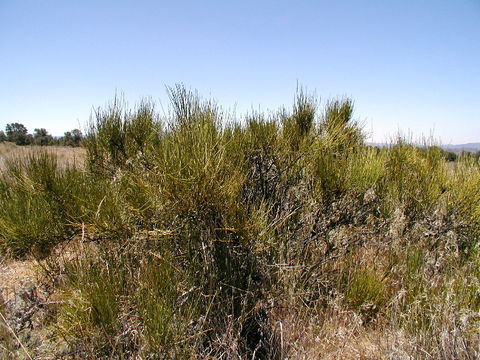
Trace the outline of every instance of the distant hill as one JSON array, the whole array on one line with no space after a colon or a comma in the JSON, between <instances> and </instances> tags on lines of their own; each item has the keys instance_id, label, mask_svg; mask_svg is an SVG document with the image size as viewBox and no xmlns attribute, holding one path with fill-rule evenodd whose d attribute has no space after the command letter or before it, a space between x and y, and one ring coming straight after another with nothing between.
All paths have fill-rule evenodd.
<instances>
[{"instance_id":1,"label":"distant hill","mask_svg":"<svg viewBox=\"0 0 480 360\"><path fill-rule=\"evenodd\" d=\"M457 152L467 151L468 152L475 152L480 151L480 143L468 143L464 144L459 144L455 145L453 144L449 144L441 146L444 149L448 151Z\"/></svg>"},{"instance_id":2,"label":"distant hill","mask_svg":"<svg viewBox=\"0 0 480 360\"><path fill-rule=\"evenodd\" d=\"M480 142L475 143L457 144L452 144L440 145L441 148L447 151L456 152L454 153L459 153L463 151L470 152L476 152L480 151ZM373 146L382 147L390 145L386 143L381 143L367 142L366 145Z\"/></svg>"}]
</instances>

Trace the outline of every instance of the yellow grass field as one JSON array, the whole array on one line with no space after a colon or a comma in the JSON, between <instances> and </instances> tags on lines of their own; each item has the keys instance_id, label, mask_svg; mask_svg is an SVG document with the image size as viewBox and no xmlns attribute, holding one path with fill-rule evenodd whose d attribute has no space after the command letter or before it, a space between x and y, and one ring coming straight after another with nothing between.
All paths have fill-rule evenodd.
<instances>
[{"instance_id":1,"label":"yellow grass field","mask_svg":"<svg viewBox=\"0 0 480 360\"><path fill-rule=\"evenodd\" d=\"M0 144L0 169L2 169L6 160L9 159L19 157L23 157L33 152L44 151L56 153L59 161L59 165L75 165L83 168L85 156L85 149L80 147L74 148L75 147L52 146L45 147L39 146L18 146L12 143L6 142Z\"/></svg>"}]
</instances>

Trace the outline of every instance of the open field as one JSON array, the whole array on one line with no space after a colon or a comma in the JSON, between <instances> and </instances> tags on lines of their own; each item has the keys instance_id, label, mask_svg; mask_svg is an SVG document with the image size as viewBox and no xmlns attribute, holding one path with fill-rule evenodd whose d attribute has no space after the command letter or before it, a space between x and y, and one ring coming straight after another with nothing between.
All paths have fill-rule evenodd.
<instances>
[{"instance_id":1,"label":"open field","mask_svg":"<svg viewBox=\"0 0 480 360\"><path fill-rule=\"evenodd\" d=\"M292 110L281 109L273 115L253 114L244 121L232 121L217 105L180 86L170 89L171 113L163 119L148 101L131 110L117 101L97 114L86 135L83 150L56 149L53 153L28 149L22 160L5 162L0 183L0 247L5 284L0 333L0 358L76 359L474 359L480 357L480 261L477 250L480 231L480 165L477 158L462 155L452 167L437 146L417 148L401 137L388 148L378 149L364 144L364 131L353 118L352 102L347 99L320 104L316 99L299 90ZM11 145L0 145L3 153L14 154ZM13 290L17 271L23 285Z\"/></svg>"},{"instance_id":2,"label":"open field","mask_svg":"<svg viewBox=\"0 0 480 360\"><path fill-rule=\"evenodd\" d=\"M3 142L5 143L0 143L0 168L4 168L5 160L18 157L23 158L31 154L41 151L47 151L55 154L58 160L60 166L65 166L69 165L83 167L85 155L85 149L78 147L70 147L50 146L46 147L38 146L18 146L12 143Z\"/></svg>"}]
</instances>

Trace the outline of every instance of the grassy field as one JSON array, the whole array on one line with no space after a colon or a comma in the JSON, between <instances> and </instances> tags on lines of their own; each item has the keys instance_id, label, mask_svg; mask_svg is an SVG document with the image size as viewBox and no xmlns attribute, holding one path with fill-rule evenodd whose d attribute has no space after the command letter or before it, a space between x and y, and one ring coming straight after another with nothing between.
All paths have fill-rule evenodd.
<instances>
[{"instance_id":1,"label":"grassy field","mask_svg":"<svg viewBox=\"0 0 480 360\"><path fill-rule=\"evenodd\" d=\"M43 151L54 153L58 160L58 162L62 167L69 166L74 166L83 167L85 156L85 149L76 147L70 147L52 146L46 147L31 145L33 146L18 146L12 143L5 142L0 144L0 168L5 168L5 162L11 160L9 159L15 160L15 158L24 158L30 155Z\"/></svg>"},{"instance_id":2,"label":"grassy field","mask_svg":"<svg viewBox=\"0 0 480 360\"><path fill-rule=\"evenodd\" d=\"M170 89L171 109L168 116L160 117L153 103L145 102L130 110L117 100L105 109L97 112L87 131L83 150L22 149L23 156L4 161L0 187L0 250L8 263L28 260L35 265L37 322L15 327L15 317L7 300L2 311L4 326L0 330L0 355L6 358L173 359L472 359L480 357L480 271L478 253L480 213L480 166L477 159L464 155L449 167L440 148L433 146L417 147L399 137L389 148L365 147L363 129L353 118L352 102L346 98L322 104L301 90L296 94L292 110L282 109L271 115L252 113L243 121L234 121L217 104L179 86ZM13 153L11 145L1 145L2 154Z\"/></svg>"}]
</instances>

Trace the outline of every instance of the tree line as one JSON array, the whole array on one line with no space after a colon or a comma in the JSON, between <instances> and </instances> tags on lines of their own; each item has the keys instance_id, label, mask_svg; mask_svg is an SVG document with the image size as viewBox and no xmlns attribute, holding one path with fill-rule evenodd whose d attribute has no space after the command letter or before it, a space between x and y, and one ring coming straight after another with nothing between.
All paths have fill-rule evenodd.
<instances>
[{"instance_id":1,"label":"tree line","mask_svg":"<svg viewBox=\"0 0 480 360\"><path fill-rule=\"evenodd\" d=\"M21 123L11 123L6 125L5 131L0 130L0 142L11 142L21 146L26 145L53 146L53 145L77 147L80 146L83 139L83 134L79 129L75 129L65 132L63 136L59 137L54 137L48 133L48 131L44 128L35 128L33 134L28 133L28 129Z\"/></svg>"}]
</instances>

